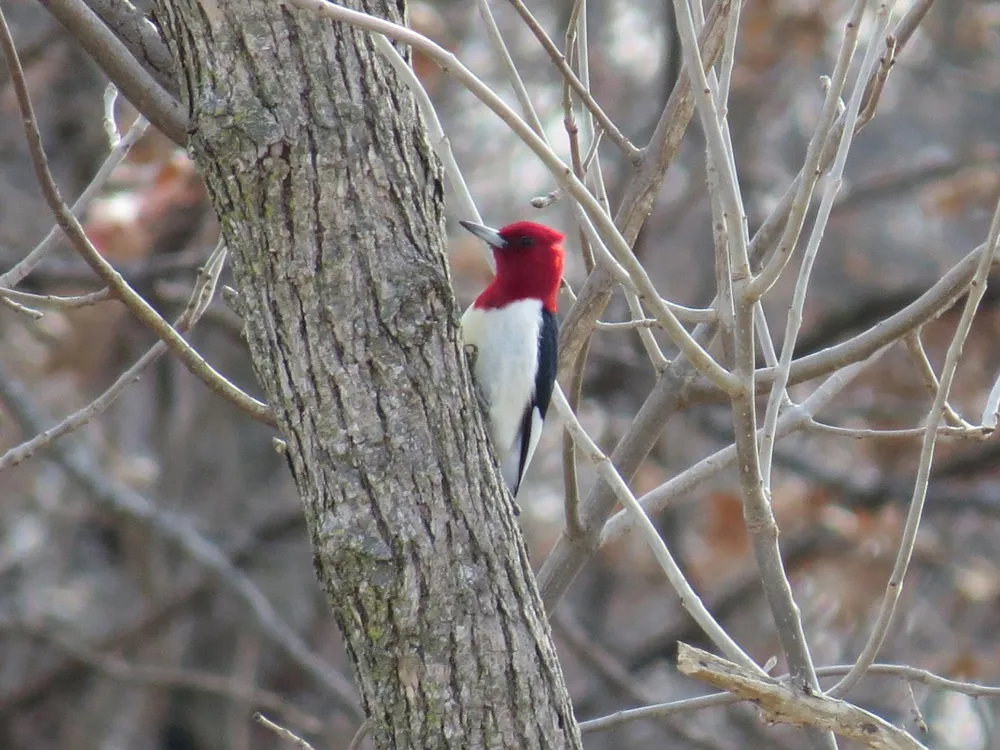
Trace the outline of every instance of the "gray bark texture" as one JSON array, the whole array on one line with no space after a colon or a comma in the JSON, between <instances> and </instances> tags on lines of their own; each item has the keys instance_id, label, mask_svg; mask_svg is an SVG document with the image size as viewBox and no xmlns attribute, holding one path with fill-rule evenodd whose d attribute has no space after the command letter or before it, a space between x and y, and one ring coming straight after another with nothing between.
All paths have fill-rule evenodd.
<instances>
[{"instance_id":1,"label":"gray bark texture","mask_svg":"<svg viewBox=\"0 0 1000 750\"><path fill-rule=\"evenodd\" d=\"M374 738L379 748L580 748L580 737L525 550L491 454L460 343L456 307L444 254L442 175L412 98L364 33L267 0L159 0L156 14L176 60L189 117L190 147L208 187L230 249L255 370L288 445L289 462L304 505L319 575L344 635ZM350 5L402 23L404 4L374 0Z\"/></svg>"}]
</instances>

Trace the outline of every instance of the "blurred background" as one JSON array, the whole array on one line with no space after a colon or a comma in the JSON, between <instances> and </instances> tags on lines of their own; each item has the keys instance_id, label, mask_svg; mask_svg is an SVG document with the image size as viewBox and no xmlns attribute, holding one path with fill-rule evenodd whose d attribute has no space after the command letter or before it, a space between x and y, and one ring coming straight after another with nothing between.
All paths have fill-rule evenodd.
<instances>
[{"instance_id":1,"label":"blurred background","mask_svg":"<svg viewBox=\"0 0 1000 750\"><path fill-rule=\"evenodd\" d=\"M0 747L159 750L281 747L283 742L251 721L257 709L323 748L346 748L358 726L262 633L247 609L196 562L134 519L107 511L96 486L66 472L66 455L50 448L0 478ZM938 0L890 75L874 121L857 137L815 271L798 352L816 351L868 328L910 302L984 239L1000 189L1000 3L978 0ZM270 432L215 396L167 356L128 389L111 411L62 442L98 477L187 519L229 555L318 654L349 676L349 663L316 581L298 499ZM817 665L852 664L867 637L894 559L913 482L919 440L861 440L811 432L778 445L772 488L783 551ZM1000 684L1000 452L997 441L940 441L923 524L896 620L879 661L909 664L962 680ZM602 550L577 579L552 620L578 719L706 692L674 669L677 640L707 647L643 543L629 535ZM823 100L818 76L830 73L850 4L844 0L749 0L744 7L730 103L730 124L751 233L762 223L800 167ZM219 231L200 179L182 150L150 130L86 214L85 227L104 255L165 315L177 315ZM0 306L0 439L4 450L35 434L93 399L155 341L118 303L110 302L32 319ZM82 50L37 3L1 0L18 44L53 172L67 201L78 197L108 152L101 119L104 79ZM748 548L735 476L726 472L683 498L654 520L710 609L759 663L780 652ZM555 188L546 171L485 107L417 55L415 61L486 223L536 218L569 234L569 281L577 289L585 277L574 228L563 200L539 212L529 201ZM645 146L679 70L671 1L609 0L589 4L591 77L594 96L634 143ZM705 306L714 296L712 241L702 136L696 116L635 249L664 296L684 305ZM1000 749L997 703L873 675L850 698L942 750ZM585 735L586 748L803 748L801 732L761 724L753 708L738 705ZM610 452L647 396L655 379L635 332L609 331L595 336L586 372L580 417L602 447ZM53 224L34 178L7 69L0 71L0 271L10 268L40 241ZM931 398L903 345L897 345L824 411L824 422L855 428L915 428L926 414ZM727 404L693 404L674 418L633 482L639 495L733 440ZM411 24L453 51L515 108L516 103L472 2L411 2ZM538 567L562 527L561 429L552 419L519 496L522 526ZM566 155L560 77L510 6L497 2L495 15L555 148ZM996 327L999 284L988 289L952 390L955 410L975 423L1000 365ZM190 339L216 368L258 396L236 315L217 300ZM88 267L63 245L20 288L38 293L77 294L99 289ZM455 290L464 306L490 278L479 242L455 228L450 247ZM938 372L959 313L955 308L924 328L924 344ZM599 152L614 207L632 169L606 141ZM766 301L772 331L780 337L795 276L792 267ZM532 9L560 47L572 3L562 0ZM618 294L603 319L625 320L628 308ZM121 103L118 123L126 127L135 114ZM595 479L580 461L583 493Z\"/></svg>"}]
</instances>

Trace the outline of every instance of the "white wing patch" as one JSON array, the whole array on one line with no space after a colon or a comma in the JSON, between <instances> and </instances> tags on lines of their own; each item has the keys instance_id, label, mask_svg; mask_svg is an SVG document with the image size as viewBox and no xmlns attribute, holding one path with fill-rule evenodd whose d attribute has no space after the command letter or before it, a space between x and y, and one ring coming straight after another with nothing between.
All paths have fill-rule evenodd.
<instances>
[{"instance_id":1,"label":"white wing patch","mask_svg":"<svg viewBox=\"0 0 1000 750\"><path fill-rule=\"evenodd\" d=\"M468 308L461 319L464 343L476 347L475 377L489 406L490 429L505 480L513 492L517 489L522 437L520 433L524 412L534 397L542 316L541 300L530 299L514 302L501 309L484 310L473 307ZM541 434L542 416L534 408L525 467L529 464Z\"/></svg>"}]
</instances>

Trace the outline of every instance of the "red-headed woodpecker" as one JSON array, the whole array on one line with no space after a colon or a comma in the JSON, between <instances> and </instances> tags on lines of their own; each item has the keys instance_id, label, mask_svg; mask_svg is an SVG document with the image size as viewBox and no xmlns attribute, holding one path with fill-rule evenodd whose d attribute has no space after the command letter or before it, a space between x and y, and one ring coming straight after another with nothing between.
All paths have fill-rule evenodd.
<instances>
[{"instance_id":1,"label":"red-headed woodpecker","mask_svg":"<svg viewBox=\"0 0 1000 750\"><path fill-rule=\"evenodd\" d=\"M563 234L537 223L517 222L498 230L462 220L462 226L492 247L497 267L496 277L466 311L461 320L464 344L475 349L474 376L488 408L489 426L503 476L513 495L517 494L523 475L536 449L554 386L557 366L558 332L556 310L564 263Z\"/></svg>"}]
</instances>

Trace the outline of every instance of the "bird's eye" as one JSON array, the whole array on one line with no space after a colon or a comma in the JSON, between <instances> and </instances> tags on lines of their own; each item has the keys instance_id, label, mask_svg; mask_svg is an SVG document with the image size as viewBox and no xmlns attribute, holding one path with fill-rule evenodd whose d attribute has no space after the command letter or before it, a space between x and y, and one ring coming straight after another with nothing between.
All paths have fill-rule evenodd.
<instances>
[{"instance_id":1,"label":"bird's eye","mask_svg":"<svg viewBox=\"0 0 1000 750\"><path fill-rule=\"evenodd\" d=\"M534 244L534 238L529 235L524 235L519 240L519 245L525 247L530 246Z\"/></svg>"}]
</instances>

